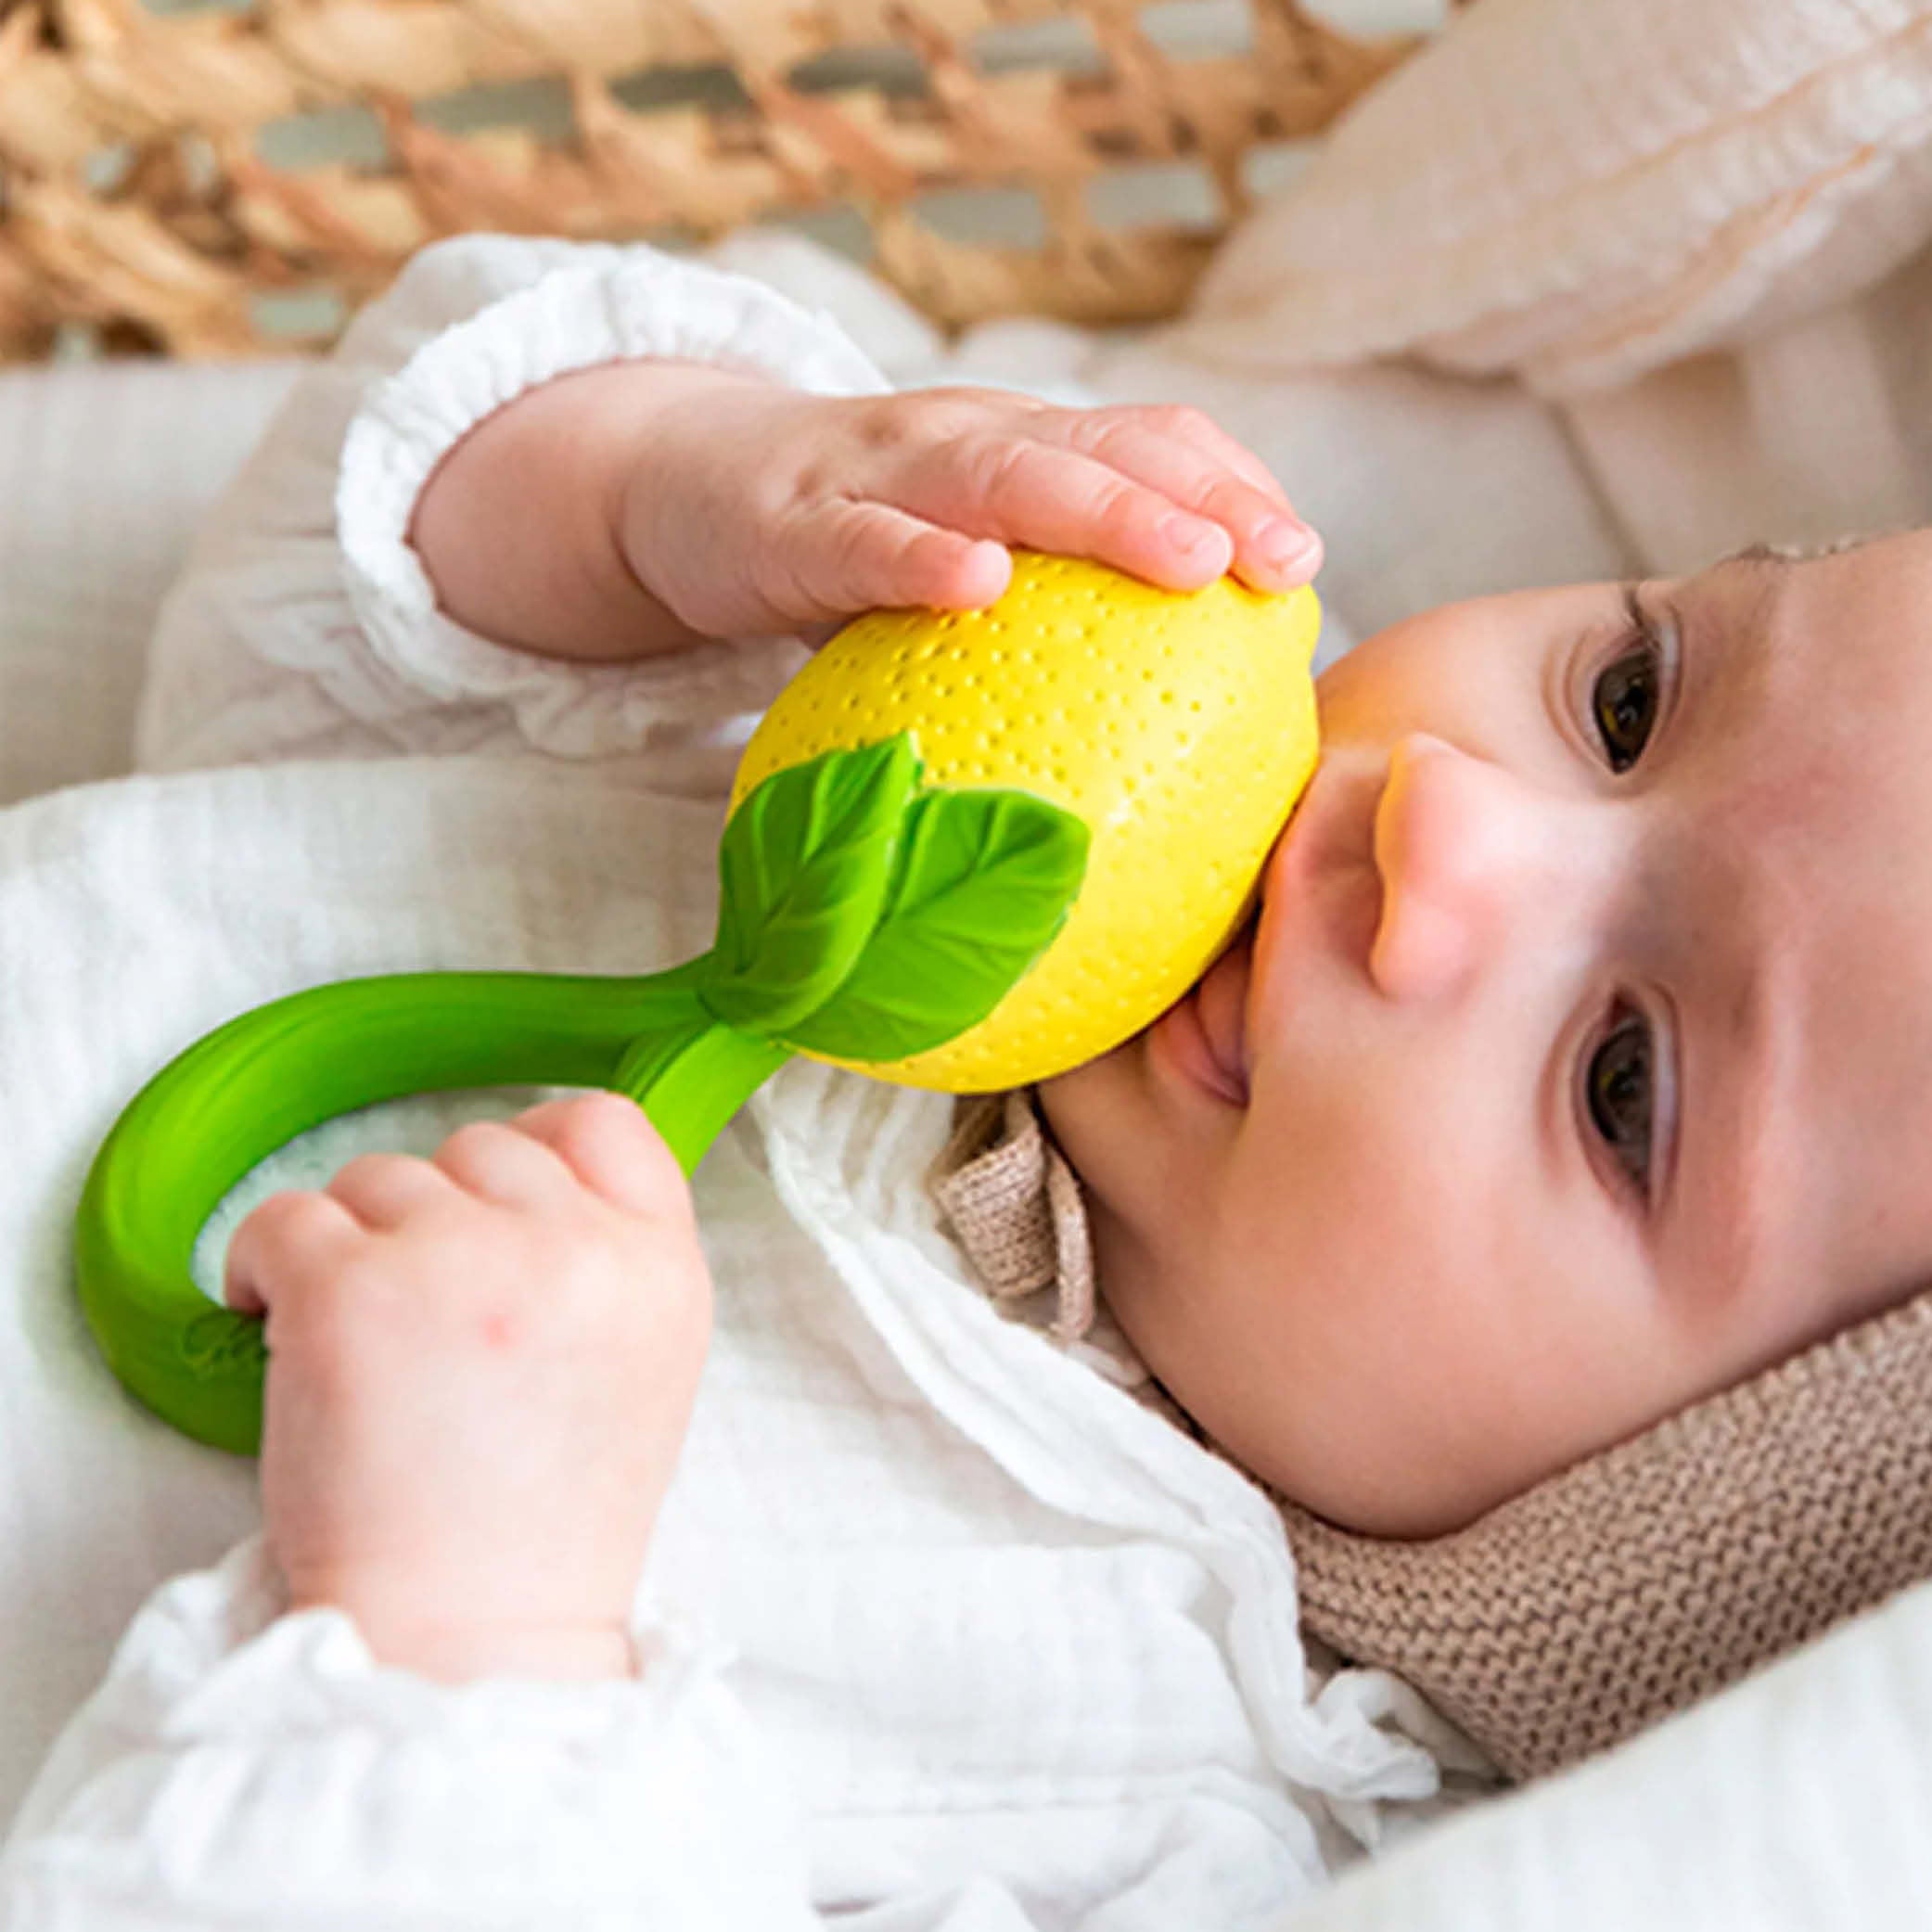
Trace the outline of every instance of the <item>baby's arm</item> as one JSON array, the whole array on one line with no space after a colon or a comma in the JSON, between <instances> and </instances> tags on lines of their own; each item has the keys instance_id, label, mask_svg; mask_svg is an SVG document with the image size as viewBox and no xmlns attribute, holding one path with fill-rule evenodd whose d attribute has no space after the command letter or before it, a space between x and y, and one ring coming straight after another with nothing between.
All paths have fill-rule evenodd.
<instances>
[{"instance_id":1,"label":"baby's arm","mask_svg":"<svg viewBox=\"0 0 1932 1932\"><path fill-rule=\"evenodd\" d=\"M628 780L690 796L723 797L748 725L801 660L798 642L865 603L944 595L932 580L933 543L877 544L884 516L855 514L854 493L972 542L982 538L1110 554L1165 581L1197 582L1198 561L1173 579L1144 544L1148 493L1208 514L1241 549L1236 566L1267 580L1260 517L1286 506L1265 469L1195 413L1162 409L1054 410L1003 391L915 391L899 397L833 321L747 277L654 251L480 236L440 244L416 256L393 288L359 316L335 354L304 373L258 450L214 512L160 615L137 720L136 761L149 771L275 759L489 751L626 761ZM732 411L690 407L659 456L641 422L651 363L697 365ZM881 407L822 416L798 406L811 400ZM782 447L765 437L781 403L794 429ZM1306 579L1317 560L1311 545L1278 582ZM982 546L968 571L1004 568Z\"/></svg>"},{"instance_id":2,"label":"baby's arm","mask_svg":"<svg viewBox=\"0 0 1932 1932\"><path fill-rule=\"evenodd\" d=\"M561 662L506 646L442 611L408 532L425 485L472 430L545 385L613 363L659 357L760 374L812 394L868 394L886 381L833 322L748 279L642 247L623 249L491 235L460 237L420 251L388 291L359 313L332 354L304 368L256 450L211 513L158 619L136 723L136 764L152 772L275 760L491 752L623 763L626 782L707 799L723 795L747 723L800 661L799 645L786 637L712 645L643 663ZM526 518L542 508L533 491L520 496Z\"/></svg>"},{"instance_id":3,"label":"baby's arm","mask_svg":"<svg viewBox=\"0 0 1932 1932\"><path fill-rule=\"evenodd\" d=\"M473 631L546 656L631 660L710 639L790 631L812 636L846 617L879 606L980 607L1000 594L1009 574L1008 543L1092 557L1175 589L1196 588L1232 569L1259 588L1283 589L1309 580L1320 561L1319 540L1298 520L1263 465L1200 413L1179 407L1059 408L1008 391L959 388L855 398L815 397L742 371L663 360L624 362L567 376L533 390L480 424L440 465L418 501L410 533L444 611Z\"/></svg>"},{"instance_id":4,"label":"baby's arm","mask_svg":"<svg viewBox=\"0 0 1932 1932\"><path fill-rule=\"evenodd\" d=\"M13 1932L201 1926L426 1932L430 1926L781 1928L813 1924L794 1810L711 1657L674 1632L632 1622L644 1548L681 1448L710 1333L710 1290L683 1174L636 1107L599 1094L459 1129L429 1162L383 1154L351 1161L324 1192L275 1195L245 1220L228 1249L227 1299L265 1316L271 1339L262 1466L268 1556L245 1547L216 1574L180 1578L143 1610L104 1684L49 1759L0 1862L0 1923Z\"/></svg>"}]
</instances>

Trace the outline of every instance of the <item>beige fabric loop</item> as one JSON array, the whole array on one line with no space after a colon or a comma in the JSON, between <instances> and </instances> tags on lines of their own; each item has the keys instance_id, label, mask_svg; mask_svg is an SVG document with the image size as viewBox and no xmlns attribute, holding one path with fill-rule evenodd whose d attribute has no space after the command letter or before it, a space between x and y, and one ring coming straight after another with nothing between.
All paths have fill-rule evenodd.
<instances>
[{"instance_id":1,"label":"beige fabric loop","mask_svg":"<svg viewBox=\"0 0 1932 1932\"><path fill-rule=\"evenodd\" d=\"M987 1292L996 1299L1012 1299L1056 1286L1059 1304L1050 1333L1062 1341L1077 1339L1091 1327L1094 1310L1094 1276L1086 1217L1076 1176L1044 1131L1028 1091L971 1097L960 1103L953 1134L934 1169L933 1192Z\"/></svg>"}]
</instances>

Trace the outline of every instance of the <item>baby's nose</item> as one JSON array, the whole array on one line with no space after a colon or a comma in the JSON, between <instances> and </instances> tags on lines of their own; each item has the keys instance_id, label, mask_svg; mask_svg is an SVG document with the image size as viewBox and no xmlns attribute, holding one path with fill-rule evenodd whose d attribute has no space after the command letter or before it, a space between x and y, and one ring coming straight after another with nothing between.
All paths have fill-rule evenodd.
<instances>
[{"instance_id":1,"label":"baby's nose","mask_svg":"<svg viewBox=\"0 0 1932 1932\"><path fill-rule=\"evenodd\" d=\"M1387 998L1428 1001L1456 993L1503 942L1533 944L1575 892L1579 859L1574 826L1560 803L1501 765L1419 732L1401 738L1391 749L1388 774L1374 817L1374 851L1384 898L1370 956L1370 975Z\"/></svg>"}]
</instances>

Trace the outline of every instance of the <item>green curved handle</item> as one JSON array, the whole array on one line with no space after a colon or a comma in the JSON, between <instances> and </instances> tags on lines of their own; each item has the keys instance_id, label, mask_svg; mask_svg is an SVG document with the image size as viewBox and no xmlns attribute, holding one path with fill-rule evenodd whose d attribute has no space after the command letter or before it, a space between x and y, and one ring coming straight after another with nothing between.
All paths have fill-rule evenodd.
<instances>
[{"instance_id":1,"label":"green curved handle","mask_svg":"<svg viewBox=\"0 0 1932 1932\"><path fill-rule=\"evenodd\" d=\"M663 974L632 978L499 972L429 972L364 978L297 992L239 1016L191 1046L150 1080L115 1123L88 1172L75 1223L75 1279L86 1319L113 1373L153 1412L198 1440L245 1454L260 1446L265 1351L260 1323L211 1302L191 1278L194 1244L222 1198L268 1155L325 1120L412 1094L512 1084L604 1085L639 1100L689 1173L736 1109L795 1051L886 1062L944 1042L983 1018L1046 946L1072 906L1084 868L1088 831L1078 818L1025 793L920 791L921 763L905 735L880 745L830 754L773 775L732 814L721 850L722 898L717 942L710 953Z\"/></svg>"},{"instance_id":2,"label":"green curved handle","mask_svg":"<svg viewBox=\"0 0 1932 1932\"><path fill-rule=\"evenodd\" d=\"M784 1050L727 1032L709 1020L685 970L650 979L530 974L432 972L362 979L301 992L239 1016L184 1052L142 1090L108 1135L88 1173L76 1222L75 1273L83 1311L112 1370L153 1411L197 1439L243 1453L259 1444L264 1353L260 1322L212 1304L194 1283L189 1267L199 1231L228 1191L287 1141L335 1116L415 1093L513 1084L617 1085L624 1058L640 1034L667 1035L677 1044L720 1035L728 1050L700 1068L700 1092L733 1107L786 1056ZM714 1107L689 1117L672 1085L658 1094L653 1111L689 1169L723 1120L704 1131Z\"/></svg>"}]
</instances>

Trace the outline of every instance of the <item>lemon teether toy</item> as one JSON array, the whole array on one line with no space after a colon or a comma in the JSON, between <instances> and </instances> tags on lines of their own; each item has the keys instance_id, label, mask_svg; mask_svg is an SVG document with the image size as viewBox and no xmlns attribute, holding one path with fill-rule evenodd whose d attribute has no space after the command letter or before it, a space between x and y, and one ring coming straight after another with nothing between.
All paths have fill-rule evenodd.
<instances>
[{"instance_id":1,"label":"lemon teether toy","mask_svg":"<svg viewBox=\"0 0 1932 1932\"><path fill-rule=\"evenodd\" d=\"M850 623L780 694L744 752L721 846L719 928L710 952L672 970L639 978L433 971L358 979L295 993L237 1017L165 1066L123 1111L91 1167L76 1219L76 1277L87 1320L111 1368L142 1401L193 1438L245 1453L259 1445L264 1351L260 1323L209 1302L189 1273L196 1237L225 1193L280 1145L328 1118L416 1092L512 1084L610 1086L637 1098L689 1171L743 1100L795 1052L845 1064L890 1081L955 1092L991 1091L1043 1080L1109 1050L1152 1021L1194 982L1240 922L1262 863L1314 764L1316 743L1310 661L1319 616L1312 592L1260 595L1226 579L1196 593L1165 592L1092 563L1017 551L1010 588L992 608L969 613L878 612Z\"/></svg>"}]
</instances>

